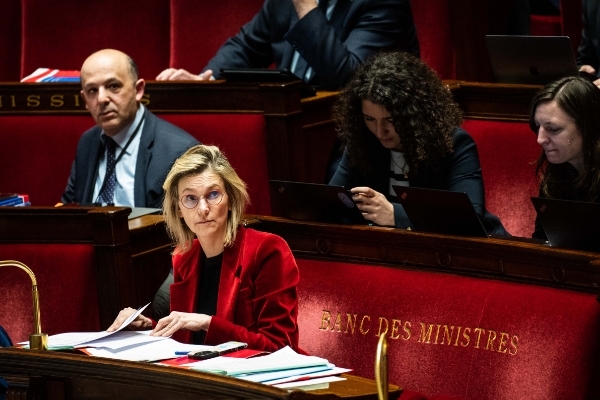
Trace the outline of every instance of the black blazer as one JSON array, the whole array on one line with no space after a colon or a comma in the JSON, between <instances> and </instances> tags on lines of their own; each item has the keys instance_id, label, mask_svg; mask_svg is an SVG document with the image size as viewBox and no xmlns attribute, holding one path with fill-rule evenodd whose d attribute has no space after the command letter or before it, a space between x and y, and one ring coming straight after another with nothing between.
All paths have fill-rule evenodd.
<instances>
[{"instance_id":1,"label":"black blazer","mask_svg":"<svg viewBox=\"0 0 600 400\"><path fill-rule=\"evenodd\" d=\"M262 8L249 23L243 26L237 35L227 40L204 69L212 69L215 77L219 78L220 68L268 67L273 63L279 68L290 68L294 52L298 51L313 69L315 76L309 83L319 85L324 89L335 90L342 86L350 77L357 66L381 49L405 50L419 57L419 45L411 11L409 0L338 0L329 22L319 8L313 10L299 20L291 0L266 0Z\"/></svg>"},{"instance_id":2,"label":"black blazer","mask_svg":"<svg viewBox=\"0 0 600 400\"><path fill-rule=\"evenodd\" d=\"M600 54L600 11L599 2L596 0L583 0L582 6L583 22L584 25L582 33L581 43L578 49L577 64L578 66L585 65L591 65L598 73Z\"/></svg>"},{"instance_id":3,"label":"black blazer","mask_svg":"<svg viewBox=\"0 0 600 400\"><path fill-rule=\"evenodd\" d=\"M185 151L199 142L185 131L157 117L146 109L144 125L141 135L136 164L134 187L134 201L136 207L147 207L158 208L162 207L163 193L162 186L165 178L175 160ZM78 144L76 155L66 189L61 199L63 203L75 202L80 203L91 203L95 200L92 199L98 166L104 147L101 141L101 128L96 126L90 129L83 134Z\"/></svg>"},{"instance_id":4,"label":"black blazer","mask_svg":"<svg viewBox=\"0 0 600 400\"><path fill-rule=\"evenodd\" d=\"M483 182L476 144L466 131L457 127L453 137L453 153L449 155L438 165L430 167L422 166L418 174L409 172L409 186L414 187L464 192L468 195L489 234L508 235L498 218L485 210L485 199ZM394 207L395 227L404 228L410 226L410 222L401 204L397 203L397 198L389 194L390 150L385 148L374 137L370 151L369 159L373 168L372 172L360 171L352 166L348 155L344 152L341 162L329 184L343 186L347 189L360 186L367 186L385 195Z\"/></svg>"}]
</instances>

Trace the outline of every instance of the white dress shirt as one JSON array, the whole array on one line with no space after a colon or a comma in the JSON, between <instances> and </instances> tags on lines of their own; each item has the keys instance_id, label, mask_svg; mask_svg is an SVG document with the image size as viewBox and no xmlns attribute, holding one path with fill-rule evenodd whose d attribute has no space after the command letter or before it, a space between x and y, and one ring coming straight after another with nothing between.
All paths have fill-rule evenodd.
<instances>
[{"instance_id":1,"label":"white dress shirt","mask_svg":"<svg viewBox=\"0 0 600 400\"><path fill-rule=\"evenodd\" d=\"M143 129L144 121L139 128L137 133L116 166L116 178L117 182L114 194L113 203L117 206L125 206L134 207L135 203L134 198L134 190L135 172L140 141ZM118 158L137 127L139 125L145 111L144 107L141 103L134 120L131 124L115 135L111 138L116 142L115 158ZM99 162L93 197L94 201L97 200L106 173L107 159L106 149ZM103 143L106 136L103 131L101 137Z\"/></svg>"}]
</instances>

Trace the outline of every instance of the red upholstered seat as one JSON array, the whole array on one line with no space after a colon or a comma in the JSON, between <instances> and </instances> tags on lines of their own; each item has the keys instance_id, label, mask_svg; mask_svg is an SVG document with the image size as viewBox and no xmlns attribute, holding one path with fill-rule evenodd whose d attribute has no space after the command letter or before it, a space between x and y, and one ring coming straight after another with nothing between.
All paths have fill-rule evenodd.
<instances>
[{"instance_id":1,"label":"red upholstered seat","mask_svg":"<svg viewBox=\"0 0 600 400\"><path fill-rule=\"evenodd\" d=\"M204 144L218 146L226 155L234 168L247 185L251 203L247 210L248 213L271 215L270 194L266 146L265 125L264 117L260 114L161 114L160 117L182 128L191 134Z\"/></svg>"},{"instance_id":2,"label":"red upholstered seat","mask_svg":"<svg viewBox=\"0 0 600 400\"><path fill-rule=\"evenodd\" d=\"M600 305L594 295L537 286L379 266L297 259L301 277L299 285L299 312L300 346L311 354L324 357L339 366L353 368L354 374L373 378L374 356L379 333L387 330L391 382L407 389L433 395L447 395L467 399L579 399L600 397L599 370Z\"/></svg>"},{"instance_id":3,"label":"red upholstered seat","mask_svg":"<svg viewBox=\"0 0 600 400\"><path fill-rule=\"evenodd\" d=\"M44 0L22 0L23 18L23 47L21 71L21 77L28 75L38 68L43 67L71 70L78 70L87 56L96 51L105 48L115 48L128 54L137 62L140 72L140 76L146 79L152 79L169 64L169 0L129 0L124 2L117 0L91 1L67 0L58 1Z\"/></svg>"},{"instance_id":4,"label":"red upholstered seat","mask_svg":"<svg viewBox=\"0 0 600 400\"><path fill-rule=\"evenodd\" d=\"M417 29L420 44L421 58L432 68L437 72L441 79L456 79L456 68L454 56L454 47L450 14L448 0L429 0L427 1L411 1L414 21Z\"/></svg>"},{"instance_id":5,"label":"red upholstered seat","mask_svg":"<svg viewBox=\"0 0 600 400\"><path fill-rule=\"evenodd\" d=\"M171 53L169 64L171 67L187 69L191 72L200 73L202 69L214 55L220 46L230 37L236 34L244 24L250 21L260 8L265 0L251 0L231 2L199 2L195 0L170 0L171 21L170 23L171 35L170 47Z\"/></svg>"},{"instance_id":6,"label":"red upholstered seat","mask_svg":"<svg viewBox=\"0 0 600 400\"><path fill-rule=\"evenodd\" d=\"M31 268L36 276L39 293L42 331L51 335L64 332L91 331L100 330L96 269L94 262L94 250L92 244L0 244L0 260L17 260ZM1 267L0 272L0 324L7 330L14 343L27 340L33 330L33 308L31 290L31 280L25 272L15 267Z\"/></svg>"},{"instance_id":7,"label":"red upholstered seat","mask_svg":"<svg viewBox=\"0 0 600 400\"><path fill-rule=\"evenodd\" d=\"M3 116L0 120L0 143L5 144L0 147L0 191L29 194L31 203L38 206L53 206L59 201L66 187L72 163L75 157L77 144L82 133L94 125L93 119L89 116Z\"/></svg>"},{"instance_id":8,"label":"red upholstered seat","mask_svg":"<svg viewBox=\"0 0 600 400\"><path fill-rule=\"evenodd\" d=\"M530 197L538 195L538 181L535 171L535 162L540 154L540 148L527 123L466 119L461 127L469 132L477 144L485 187L486 206L489 211L499 217L508 231L513 235L518 236L530 237L534 229L535 211L531 204Z\"/></svg>"},{"instance_id":9,"label":"red upholstered seat","mask_svg":"<svg viewBox=\"0 0 600 400\"><path fill-rule=\"evenodd\" d=\"M582 15L582 1L564 0L560 0L561 20L562 34L569 37L571 40L575 54L577 54L577 49L580 44L583 26Z\"/></svg>"},{"instance_id":10,"label":"red upholstered seat","mask_svg":"<svg viewBox=\"0 0 600 400\"><path fill-rule=\"evenodd\" d=\"M530 27L531 35L536 36L562 36L561 21L561 16L539 15L531 15L530 22Z\"/></svg>"},{"instance_id":11,"label":"red upholstered seat","mask_svg":"<svg viewBox=\"0 0 600 400\"><path fill-rule=\"evenodd\" d=\"M4 0L0 2L0 37L3 38L0 42L0 78L0 82L15 81L19 81L21 54L21 4L20 0Z\"/></svg>"}]
</instances>

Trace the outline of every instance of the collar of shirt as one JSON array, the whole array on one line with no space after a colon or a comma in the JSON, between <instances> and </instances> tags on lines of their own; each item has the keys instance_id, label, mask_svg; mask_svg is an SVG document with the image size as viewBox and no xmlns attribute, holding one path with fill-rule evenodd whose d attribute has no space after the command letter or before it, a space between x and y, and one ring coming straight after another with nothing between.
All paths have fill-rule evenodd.
<instances>
[{"instance_id":1,"label":"collar of shirt","mask_svg":"<svg viewBox=\"0 0 600 400\"><path fill-rule=\"evenodd\" d=\"M118 157L120 153L127 143L133 134L133 133L139 124L143 116L145 109L141 103L135 115L134 121L131 124L115 135L111 138L117 143L117 150L116 157ZM132 149L136 147L139 143L141 135L142 126L140 126L138 133L126 150L125 150L127 155L132 155ZM107 136L102 130L101 139L104 144Z\"/></svg>"}]
</instances>

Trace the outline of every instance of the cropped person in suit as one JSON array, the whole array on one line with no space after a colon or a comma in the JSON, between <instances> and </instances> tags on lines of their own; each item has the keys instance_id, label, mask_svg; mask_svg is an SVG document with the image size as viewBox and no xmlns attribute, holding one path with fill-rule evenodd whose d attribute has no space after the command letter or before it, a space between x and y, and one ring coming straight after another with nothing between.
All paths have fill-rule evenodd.
<instances>
[{"instance_id":1,"label":"cropped person in suit","mask_svg":"<svg viewBox=\"0 0 600 400\"><path fill-rule=\"evenodd\" d=\"M596 0L583 0L582 4L583 24L582 36L580 45L578 49L577 59L577 63L579 70L593 75L597 77L600 66L600 3ZM596 78L593 83L600 88L600 78Z\"/></svg>"},{"instance_id":2,"label":"cropped person in suit","mask_svg":"<svg viewBox=\"0 0 600 400\"><path fill-rule=\"evenodd\" d=\"M533 100L530 116L530 127L537 135L537 141L543 149L537 163L537 172L541 179L539 196L558 199L593 202L600 202L600 91L587 79L576 77L565 77L547 85L537 93ZM537 217L533 237L548 240Z\"/></svg>"},{"instance_id":3,"label":"cropped person in suit","mask_svg":"<svg viewBox=\"0 0 600 400\"><path fill-rule=\"evenodd\" d=\"M163 208L167 228L177 245L173 258L174 281L170 289L171 314L156 322L141 315L129 326L134 329L148 329L152 327L154 336L171 336L178 341L212 345L228 341L244 341L252 349L272 351L288 346L298 350L297 301L296 287L299 280L299 272L294 258L286 242L278 236L253 230L239 225L248 199L245 185L217 147L200 145L192 148L175 162L164 184L166 194ZM136 310L129 308L122 310L109 330L114 330Z\"/></svg>"},{"instance_id":4,"label":"cropped person in suit","mask_svg":"<svg viewBox=\"0 0 600 400\"><path fill-rule=\"evenodd\" d=\"M341 162L329 184L347 187L353 194L353 198L366 219L383 226L410 227L410 222L402 206L397 201L392 185L399 185L464 192L469 196L488 233L507 234L498 218L487 212L485 208L484 188L476 144L468 133L459 127L462 120L462 115L450 92L431 69L422 61L406 53L380 53L357 70L352 79L342 90L332 113L340 136L346 145Z\"/></svg>"},{"instance_id":5,"label":"cropped person in suit","mask_svg":"<svg viewBox=\"0 0 600 400\"><path fill-rule=\"evenodd\" d=\"M419 45L409 0L266 0L262 8L252 20L242 27L239 33L226 41L199 76L182 69L169 68L158 75L157 80L201 80L220 77L220 68L268 67L273 63L279 68L287 68L305 81L326 90L336 90L348 80L355 68L373 54L382 49L403 50L419 56Z\"/></svg>"},{"instance_id":6,"label":"cropped person in suit","mask_svg":"<svg viewBox=\"0 0 600 400\"><path fill-rule=\"evenodd\" d=\"M61 199L63 203L101 203L135 207L160 207L163 195L162 184L174 160L189 148L200 142L184 131L152 114L140 103L144 93L145 81L139 78L136 64L128 55L116 50L106 49L94 53L86 59L81 69L82 96L97 125L85 132L80 139L66 189Z\"/></svg>"}]
</instances>

